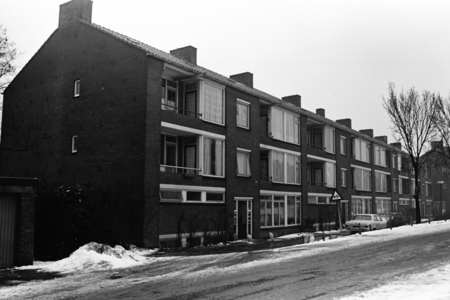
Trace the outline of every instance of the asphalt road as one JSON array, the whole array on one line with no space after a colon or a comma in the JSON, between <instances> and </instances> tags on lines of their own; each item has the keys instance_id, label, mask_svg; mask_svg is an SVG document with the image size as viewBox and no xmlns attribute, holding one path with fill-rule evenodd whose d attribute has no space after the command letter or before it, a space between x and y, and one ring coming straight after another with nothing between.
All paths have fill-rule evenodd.
<instances>
[{"instance_id":1,"label":"asphalt road","mask_svg":"<svg viewBox=\"0 0 450 300\"><path fill-rule=\"evenodd\" d=\"M441 232L422 236L408 237L382 242L374 242L372 238L361 236L370 240L367 244L339 250L289 259L281 259L295 252L305 251L298 247L290 247L274 251L259 251L230 256L224 255L220 258L190 257L173 261L166 261L143 267L129 269L118 275L117 284L76 292L67 298L100 299L273 299L332 299L372 288L388 282L401 275L423 272L442 264L450 262L450 232ZM251 261L257 261L265 258L267 263L251 265ZM246 263L250 263L246 268L238 267L234 270L233 266L239 266ZM341 242L337 240L332 247L339 248ZM320 241L315 247L321 248Z\"/></svg>"}]
</instances>

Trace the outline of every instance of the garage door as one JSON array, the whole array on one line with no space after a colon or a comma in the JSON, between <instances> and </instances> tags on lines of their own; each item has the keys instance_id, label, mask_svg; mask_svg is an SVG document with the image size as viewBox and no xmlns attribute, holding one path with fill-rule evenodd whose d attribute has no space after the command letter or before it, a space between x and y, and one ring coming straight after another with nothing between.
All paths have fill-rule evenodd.
<instances>
[{"instance_id":1,"label":"garage door","mask_svg":"<svg viewBox=\"0 0 450 300\"><path fill-rule=\"evenodd\" d=\"M17 220L17 198L15 194L0 194L0 269L8 268L14 266L14 253L16 240Z\"/></svg>"}]
</instances>

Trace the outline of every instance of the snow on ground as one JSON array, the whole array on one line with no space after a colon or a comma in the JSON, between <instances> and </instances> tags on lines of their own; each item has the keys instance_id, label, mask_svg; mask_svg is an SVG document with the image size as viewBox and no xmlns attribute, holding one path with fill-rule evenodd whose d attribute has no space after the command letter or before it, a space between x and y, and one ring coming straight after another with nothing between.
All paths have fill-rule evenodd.
<instances>
[{"instance_id":1,"label":"snow on ground","mask_svg":"<svg viewBox=\"0 0 450 300\"><path fill-rule=\"evenodd\" d=\"M36 262L31 266L18 267L19 270L32 269L38 269L39 271L50 272L70 273L80 271L87 272L99 270L107 270L131 267L150 263L152 261L147 256L155 253L157 251L154 250L132 247L131 250L126 250L120 246L110 247L92 242L81 247L70 255L69 257L55 262Z\"/></svg>"},{"instance_id":2,"label":"snow on ground","mask_svg":"<svg viewBox=\"0 0 450 300\"><path fill-rule=\"evenodd\" d=\"M448 264L423 273L395 278L394 282L387 284L365 292L359 293L346 297L340 298L340 300L356 300L360 299L371 300L387 299L406 300L420 300L424 299L431 300L446 300L450 298L450 264Z\"/></svg>"},{"instance_id":3,"label":"snow on ground","mask_svg":"<svg viewBox=\"0 0 450 300\"><path fill-rule=\"evenodd\" d=\"M404 226L395 228L362 233L324 241L319 240L313 243L301 244L281 248L253 251L252 253L262 253L259 259L238 264L232 264L227 267L216 267L223 261L248 257L249 253L235 253L190 257L150 257L141 255L151 255L153 250L142 250L128 251L120 247L108 249L100 253L90 250L88 244L75 251L71 256L60 261L48 263L38 263L32 266L21 267L16 269L36 269L40 271L49 271L74 274L66 277L44 282L31 282L12 287L0 288L0 299L5 299L26 294L30 291L52 290L55 285L75 285L80 275L99 270L111 270L141 265L148 265L155 262L172 260L174 264L179 264L180 268L175 268L172 273L158 275L154 277L136 278L127 283L131 286L136 283L154 281L163 278L173 278L178 276L191 277L203 277L213 273L223 272L238 273L240 270L257 266L269 265L281 261L321 254L351 247L397 239L406 236L419 236L434 232L450 232L450 222L439 221L411 226ZM398 278L393 282L369 291L353 295L343 299L347 300L360 299L378 299L382 297L390 299L402 299L403 295L411 295L404 299L416 299L416 294L418 299L447 299L450 292L450 271L450 264L424 273ZM212 267L201 269L196 268L206 261ZM298 238L299 234L281 237L277 239ZM111 282L99 281L98 288ZM443 297L430 298L431 295L447 295ZM433 290L429 295L422 291ZM334 234L340 232L328 232Z\"/></svg>"}]
</instances>

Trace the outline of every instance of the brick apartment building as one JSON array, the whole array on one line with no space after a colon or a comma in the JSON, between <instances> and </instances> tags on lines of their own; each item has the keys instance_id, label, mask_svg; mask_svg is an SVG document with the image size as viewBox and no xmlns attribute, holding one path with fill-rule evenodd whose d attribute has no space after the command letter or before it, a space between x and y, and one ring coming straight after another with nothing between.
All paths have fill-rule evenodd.
<instances>
[{"instance_id":1,"label":"brick apartment building","mask_svg":"<svg viewBox=\"0 0 450 300\"><path fill-rule=\"evenodd\" d=\"M190 46L165 52L91 22L92 0L74 0L61 5L59 26L4 92L2 148L22 148L28 151L3 151L0 160L0 175L33 177L72 184L97 183L113 186L121 179L132 185L139 204L135 207L143 220L157 214L158 222L140 233L144 245L153 246L160 241L174 239L177 225L172 216L181 210L201 211L208 215L225 214L239 237L265 238L272 232L275 236L299 231L305 218L317 219L322 208L334 210L336 205L329 197L336 188L347 201L341 202L344 221L355 213L370 213L394 211L405 211L413 205L411 189L412 180L406 157L399 144L388 144L387 136L374 137L373 130L353 130L350 119L334 121L326 118L324 109L319 109L314 113L301 108L301 96L293 95L279 99L253 87L253 74L246 72L227 77L196 65L196 48ZM425 210L431 212L433 205L427 205L432 198L426 198Z\"/></svg>"}]
</instances>

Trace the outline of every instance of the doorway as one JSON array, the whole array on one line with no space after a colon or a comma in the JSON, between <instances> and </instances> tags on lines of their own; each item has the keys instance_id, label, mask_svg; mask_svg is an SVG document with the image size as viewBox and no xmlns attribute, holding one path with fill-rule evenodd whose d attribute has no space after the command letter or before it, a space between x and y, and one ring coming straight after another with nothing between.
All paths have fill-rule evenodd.
<instances>
[{"instance_id":1,"label":"doorway","mask_svg":"<svg viewBox=\"0 0 450 300\"><path fill-rule=\"evenodd\" d=\"M252 199L235 198L235 233L239 239L245 239L248 235L252 236Z\"/></svg>"}]
</instances>

